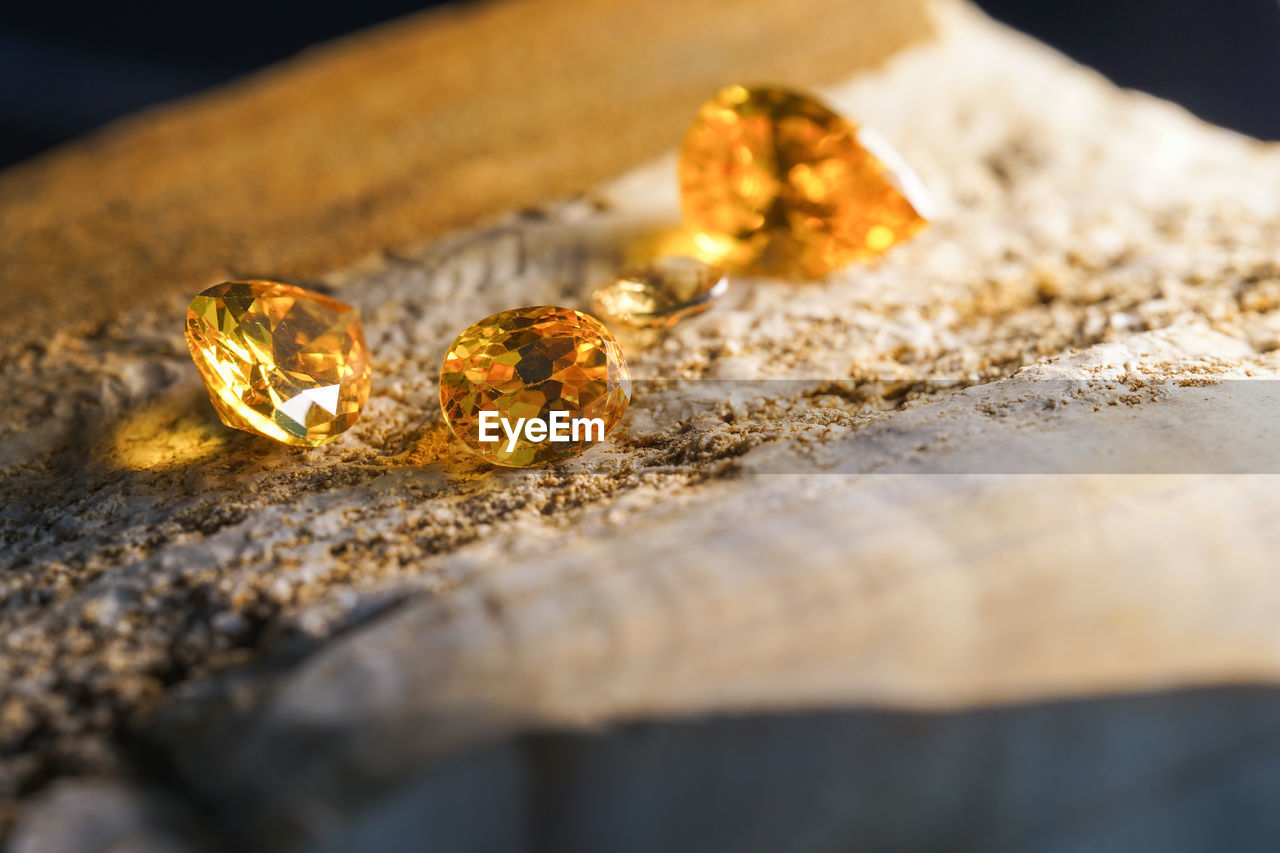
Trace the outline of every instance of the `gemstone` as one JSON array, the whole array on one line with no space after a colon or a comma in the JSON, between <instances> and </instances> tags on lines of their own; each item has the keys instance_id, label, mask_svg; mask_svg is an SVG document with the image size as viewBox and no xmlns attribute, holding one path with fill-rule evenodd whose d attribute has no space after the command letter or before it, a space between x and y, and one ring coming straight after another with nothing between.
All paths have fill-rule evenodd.
<instances>
[{"instance_id":1,"label":"gemstone","mask_svg":"<svg viewBox=\"0 0 1280 853\"><path fill-rule=\"evenodd\" d=\"M491 463L512 467L537 466L579 455L610 432L624 415L631 395L630 374L614 336L592 316L566 307L538 306L505 311L483 319L463 331L450 346L441 370L440 399L447 424L468 449ZM558 422L563 440L554 434Z\"/></svg>"},{"instance_id":2,"label":"gemstone","mask_svg":"<svg viewBox=\"0 0 1280 853\"><path fill-rule=\"evenodd\" d=\"M186 315L186 341L218 415L224 424L298 446L320 446L354 425L369 395L371 366L358 311L350 305L301 287L269 281L230 281L210 287L193 298Z\"/></svg>"},{"instance_id":3,"label":"gemstone","mask_svg":"<svg viewBox=\"0 0 1280 853\"><path fill-rule=\"evenodd\" d=\"M920 180L878 135L864 131L811 97L781 88L730 86L703 105L685 139L680 160L680 183L685 221L709 256L721 259L730 268L816 277L855 261L871 258L922 230L932 209Z\"/></svg>"},{"instance_id":4,"label":"gemstone","mask_svg":"<svg viewBox=\"0 0 1280 853\"><path fill-rule=\"evenodd\" d=\"M687 317L706 311L728 291L728 280L722 268L691 257L669 256L657 258L646 264L626 269L592 294L591 303L594 312L614 324L634 329L650 329L670 326Z\"/></svg>"}]
</instances>

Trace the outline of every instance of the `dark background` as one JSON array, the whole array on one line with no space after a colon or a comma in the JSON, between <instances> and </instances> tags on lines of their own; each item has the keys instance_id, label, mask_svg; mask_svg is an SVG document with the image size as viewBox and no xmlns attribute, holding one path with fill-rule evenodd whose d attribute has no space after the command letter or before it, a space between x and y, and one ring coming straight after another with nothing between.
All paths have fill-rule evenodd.
<instances>
[{"instance_id":1,"label":"dark background","mask_svg":"<svg viewBox=\"0 0 1280 853\"><path fill-rule=\"evenodd\" d=\"M86 3L0 1L0 166L21 160L129 112L213 86L293 54L310 45L438 3L407 0L365 0L361 2L233 0L210 3L153 0ZM991 14L1043 40L1121 83L1177 101L1206 119L1264 139L1280 139L1280 3L1275 0L977 0Z\"/></svg>"}]
</instances>

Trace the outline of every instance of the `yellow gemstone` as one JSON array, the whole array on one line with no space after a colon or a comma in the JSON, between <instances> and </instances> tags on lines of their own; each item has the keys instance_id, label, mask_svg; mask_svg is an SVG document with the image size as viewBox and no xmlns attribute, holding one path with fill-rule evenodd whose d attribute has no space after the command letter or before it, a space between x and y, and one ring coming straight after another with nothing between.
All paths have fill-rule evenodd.
<instances>
[{"instance_id":1,"label":"yellow gemstone","mask_svg":"<svg viewBox=\"0 0 1280 853\"><path fill-rule=\"evenodd\" d=\"M685 224L695 231L703 251L734 269L747 268L786 275L820 276L854 261L869 259L919 232L927 223L930 205L919 179L879 137L863 130L812 98L780 88L730 86L703 106L685 138L679 168Z\"/></svg>"},{"instance_id":2,"label":"yellow gemstone","mask_svg":"<svg viewBox=\"0 0 1280 853\"><path fill-rule=\"evenodd\" d=\"M186 316L186 341L215 408L225 425L256 433L293 445L318 447L354 425L369 395L371 366L358 311L350 305L299 287L275 282L255 280L221 283L194 297Z\"/></svg>"},{"instance_id":3,"label":"yellow gemstone","mask_svg":"<svg viewBox=\"0 0 1280 853\"><path fill-rule=\"evenodd\" d=\"M538 306L507 311L487 317L463 331L451 344L442 367L439 393L445 418L455 435L473 452L491 463L513 467L537 466L578 455L608 434L622 418L631 395L630 373L615 339L601 323L584 313L562 307Z\"/></svg>"},{"instance_id":4,"label":"yellow gemstone","mask_svg":"<svg viewBox=\"0 0 1280 853\"><path fill-rule=\"evenodd\" d=\"M670 326L687 317L706 311L728 291L728 279L721 268L690 257L668 256L655 259L646 264L625 270L592 294L591 303L594 312L614 324L635 329L650 329Z\"/></svg>"}]
</instances>

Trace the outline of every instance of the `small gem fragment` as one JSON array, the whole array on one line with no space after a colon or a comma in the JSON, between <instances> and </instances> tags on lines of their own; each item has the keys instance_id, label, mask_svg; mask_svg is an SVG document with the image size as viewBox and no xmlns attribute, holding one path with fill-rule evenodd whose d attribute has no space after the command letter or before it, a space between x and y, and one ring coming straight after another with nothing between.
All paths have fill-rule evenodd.
<instances>
[{"instance_id":1,"label":"small gem fragment","mask_svg":"<svg viewBox=\"0 0 1280 853\"><path fill-rule=\"evenodd\" d=\"M882 138L858 127L811 97L781 88L730 86L703 106L685 138L679 166L684 219L704 252L732 269L746 269L792 276L818 277L853 262L873 258L925 228L932 207L919 179Z\"/></svg>"},{"instance_id":2,"label":"small gem fragment","mask_svg":"<svg viewBox=\"0 0 1280 853\"><path fill-rule=\"evenodd\" d=\"M487 317L464 330L450 345L440 373L440 400L446 423L469 450L489 462L507 467L534 467L565 459L581 454L610 433L624 415L631 396L630 374L614 336L598 321L585 313L562 307L536 306L506 311Z\"/></svg>"},{"instance_id":3,"label":"small gem fragment","mask_svg":"<svg viewBox=\"0 0 1280 853\"><path fill-rule=\"evenodd\" d=\"M305 288L271 281L229 281L206 289L193 299L186 314L186 341L213 405L223 424L293 445L315 447L331 441L355 423L369 395L371 366L359 316L356 308Z\"/></svg>"},{"instance_id":4,"label":"small gem fragment","mask_svg":"<svg viewBox=\"0 0 1280 853\"><path fill-rule=\"evenodd\" d=\"M597 289L591 296L592 311L610 322L630 329L653 329L671 326L683 319L708 310L728 291L728 280L722 268L691 257L665 256L621 272L610 282Z\"/></svg>"}]
</instances>

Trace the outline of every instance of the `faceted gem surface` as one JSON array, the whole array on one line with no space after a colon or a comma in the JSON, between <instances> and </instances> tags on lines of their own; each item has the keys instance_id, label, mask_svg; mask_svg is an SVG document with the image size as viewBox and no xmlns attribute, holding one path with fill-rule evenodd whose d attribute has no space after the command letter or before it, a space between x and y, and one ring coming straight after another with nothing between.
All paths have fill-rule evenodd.
<instances>
[{"instance_id":1,"label":"faceted gem surface","mask_svg":"<svg viewBox=\"0 0 1280 853\"><path fill-rule=\"evenodd\" d=\"M875 256L920 231L927 223L929 205L919 181L895 154L884 158L872 152L855 125L812 98L782 88L730 86L702 107L685 139L679 168L685 225L697 232L704 251L734 269L746 268L792 276L819 276L849 263ZM883 153L888 149L877 136L874 147Z\"/></svg>"},{"instance_id":2,"label":"faceted gem surface","mask_svg":"<svg viewBox=\"0 0 1280 853\"><path fill-rule=\"evenodd\" d=\"M690 257L666 256L619 273L614 280L597 289L592 295L592 310L613 324L637 329L665 327L708 309L728 291L728 279L721 268Z\"/></svg>"},{"instance_id":3,"label":"faceted gem surface","mask_svg":"<svg viewBox=\"0 0 1280 853\"><path fill-rule=\"evenodd\" d=\"M222 422L231 427L257 433L291 445L317 446L332 440L355 423L369 395L371 366L358 311L348 304L299 287L266 280L225 282L201 292L192 300L186 315L186 338L191 354Z\"/></svg>"},{"instance_id":4,"label":"faceted gem surface","mask_svg":"<svg viewBox=\"0 0 1280 853\"><path fill-rule=\"evenodd\" d=\"M464 330L451 344L441 370L440 398L444 416L452 431L470 450L493 464L515 467L532 467L579 455L613 429L625 413L631 394L630 374L615 338L600 322L583 313L563 307L535 306L502 312L486 318ZM513 442L506 431L534 418L548 424L554 417L570 419L600 419L603 428L595 432L584 428L572 441L537 440L519 432ZM494 413L488 420L505 419L507 426L495 428L498 441L482 441L482 416L486 412Z\"/></svg>"}]
</instances>

